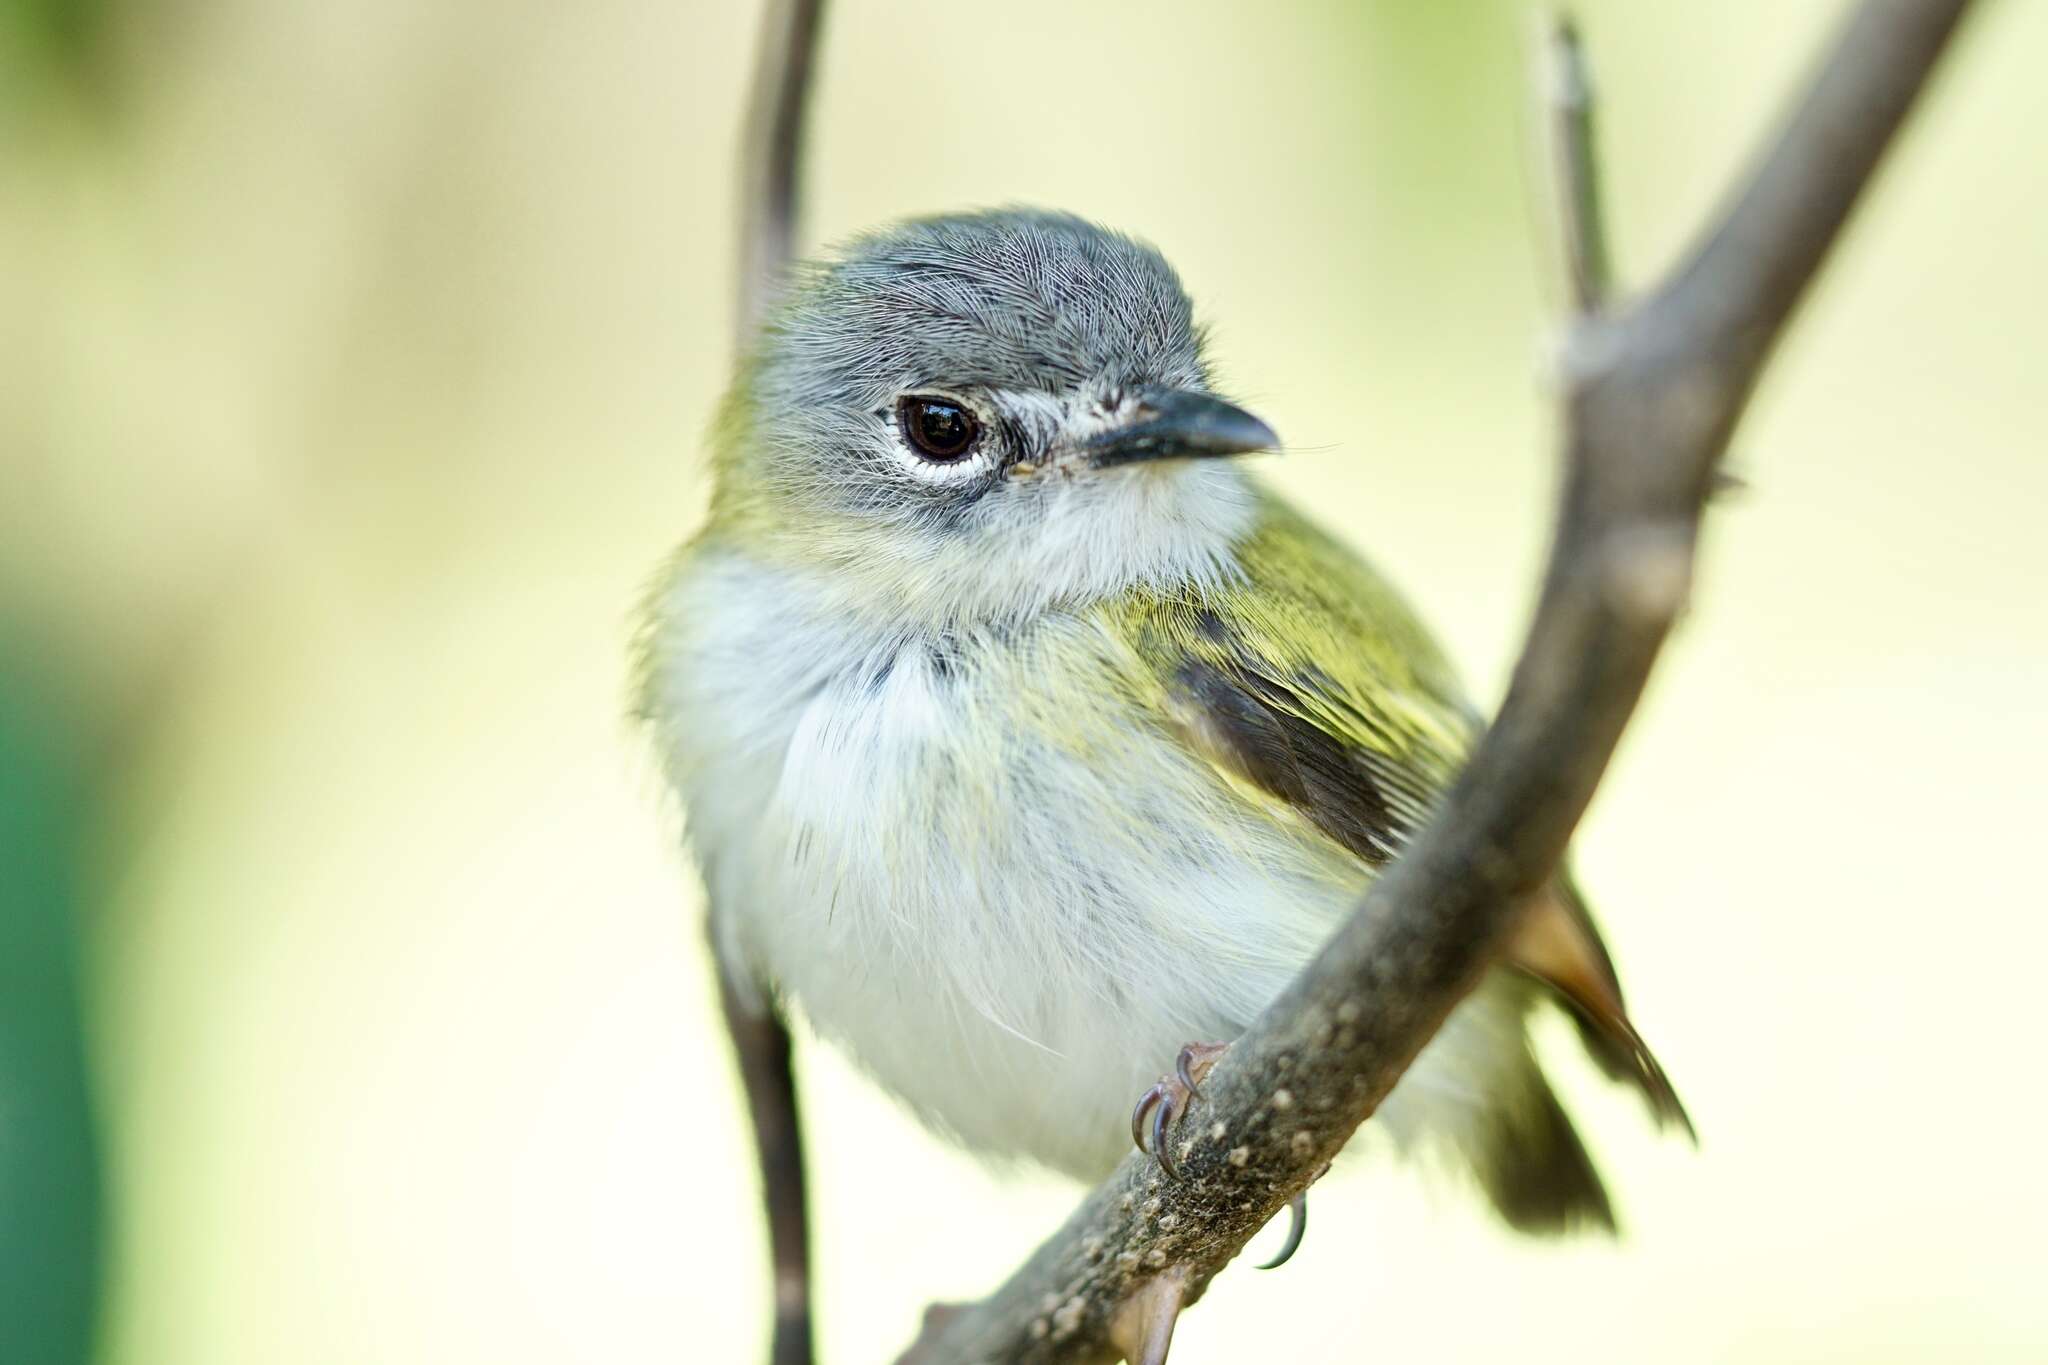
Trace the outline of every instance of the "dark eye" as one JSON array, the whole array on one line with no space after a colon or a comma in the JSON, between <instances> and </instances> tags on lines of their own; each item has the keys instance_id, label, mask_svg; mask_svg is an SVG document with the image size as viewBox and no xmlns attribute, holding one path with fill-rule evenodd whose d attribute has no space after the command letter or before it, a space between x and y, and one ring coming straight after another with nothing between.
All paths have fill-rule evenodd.
<instances>
[{"instance_id":1,"label":"dark eye","mask_svg":"<svg viewBox=\"0 0 2048 1365\"><path fill-rule=\"evenodd\" d=\"M966 454L973 446L979 434L979 427L972 414L960 405L941 398L923 397L905 397L899 405L899 418L906 437L924 458L939 461L953 461Z\"/></svg>"}]
</instances>

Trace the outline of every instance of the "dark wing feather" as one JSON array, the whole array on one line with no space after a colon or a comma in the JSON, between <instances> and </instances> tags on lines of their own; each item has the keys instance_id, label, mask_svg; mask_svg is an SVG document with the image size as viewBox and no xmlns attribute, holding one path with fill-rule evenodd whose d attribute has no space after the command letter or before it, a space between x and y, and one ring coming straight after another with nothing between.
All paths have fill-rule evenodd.
<instances>
[{"instance_id":1,"label":"dark wing feather","mask_svg":"<svg viewBox=\"0 0 2048 1365\"><path fill-rule=\"evenodd\" d=\"M1329 837L1363 860L1376 865L1391 858L1411 826L1397 815L1367 753L1305 718L1298 696L1278 682L1247 669L1231 670L1211 660L1187 657L1175 670L1169 690L1170 706L1201 739L1212 760L1227 764L1237 775L1294 806Z\"/></svg>"}]
</instances>

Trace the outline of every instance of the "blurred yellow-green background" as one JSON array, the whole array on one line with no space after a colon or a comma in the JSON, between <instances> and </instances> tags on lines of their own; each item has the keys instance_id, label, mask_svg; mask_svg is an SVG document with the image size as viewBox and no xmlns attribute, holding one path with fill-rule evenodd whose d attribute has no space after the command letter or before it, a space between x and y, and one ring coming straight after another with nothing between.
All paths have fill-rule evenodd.
<instances>
[{"instance_id":1,"label":"blurred yellow-green background","mask_svg":"<svg viewBox=\"0 0 2048 1365\"><path fill-rule=\"evenodd\" d=\"M122 1365L747 1361L759 1354L766 1285L747 1150L698 946L699 899L651 765L624 718L626 647L640 586L704 507L703 431L726 369L733 145L756 13L750 4L9 0L0 4L0 1308L0 1361L73 1365L98 1296L96 1360ZM1648 1135L1634 1105L1573 1065L1567 1081L1629 1225L1621 1245L1516 1243L1456 1191L1367 1163L1320 1187L1309 1242L1284 1274L1228 1273L1182 1328L1176 1362L1294 1359L1596 1361L2039 1360L2048 1355L2041 1039L2048 589L2048 3L1992 0L1977 17L1788 343L1736 445L1751 491L1718 513L1698 602L1588 822L1578 854L1637 1007L1702 1126L1698 1154ZM813 241L906 212L1014 200L1065 206L1153 238L1179 266L1216 334L1225 380L1298 448L1269 473L1389 567L1436 620L1482 698L1496 696L1526 608L1553 479L1541 369L1556 300L1527 67L1536 14L1513 0L1008 5L842 0L830 20L811 148ZM925 1137L830 1054L808 1050L824 1341L830 1362L888 1360L928 1301L984 1291L1065 1214L1074 1191L1048 1178L998 1179ZM1737 0L1711 7L1586 0L1621 266L1637 280L1676 251L1764 130L1839 10L1834 0Z\"/></svg>"}]
</instances>

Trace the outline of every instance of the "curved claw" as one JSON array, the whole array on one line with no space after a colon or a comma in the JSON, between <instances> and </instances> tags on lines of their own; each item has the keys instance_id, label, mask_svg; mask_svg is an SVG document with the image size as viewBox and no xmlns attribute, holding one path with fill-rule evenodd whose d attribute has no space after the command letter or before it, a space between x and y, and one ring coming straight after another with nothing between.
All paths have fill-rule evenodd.
<instances>
[{"instance_id":1,"label":"curved claw","mask_svg":"<svg viewBox=\"0 0 2048 1365\"><path fill-rule=\"evenodd\" d=\"M1306 1217L1306 1194L1296 1195L1290 1203L1290 1227L1284 1244L1273 1259L1257 1267L1262 1270L1276 1269L1285 1264L1297 1251L1305 1235Z\"/></svg>"},{"instance_id":2,"label":"curved claw","mask_svg":"<svg viewBox=\"0 0 2048 1365\"><path fill-rule=\"evenodd\" d=\"M1140 1152L1148 1151L1144 1134L1144 1126L1147 1113L1157 1104L1163 1111L1166 1106L1167 1092L1163 1084L1156 1084L1141 1096L1134 1109L1131 1121L1131 1132L1134 1145Z\"/></svg>"},{"instance_id":3,"label":"curved claw","mask_svg":"<svg viewBox=\"0 0 2048 1365\"><path fill-rule=\"evenodd\" d=\"M1181 1178L1180 1173L1171 1154L1166 1130L1176 1108L1170 1095L1164 1095L1153 1113L1151 1127L1152 1153L1168 1177L1177 1181Z\"/></svg>"},{"instance_id":4,"label":"curved claw","mask_svg":"<svg viewBox=\"0 0 2048 1365\"><path fill-rule=\"evenodd\" d=\"M1132 1133L1134 1146L1154 1157L1168 1176L1177 1181L1183 1178L1166 1139L1170 1126L1183 1121L1192 1100L1200 1097L1198 1081L1215 1063L1216 1059L1228 1050L1228 1044L1191 1042L1179 1049L1171 1076L1164 1076L1140 1098L1132 1114ZM1147 1142L1148 1114L1150 1138Z\"/></svg>"}]
</instances>

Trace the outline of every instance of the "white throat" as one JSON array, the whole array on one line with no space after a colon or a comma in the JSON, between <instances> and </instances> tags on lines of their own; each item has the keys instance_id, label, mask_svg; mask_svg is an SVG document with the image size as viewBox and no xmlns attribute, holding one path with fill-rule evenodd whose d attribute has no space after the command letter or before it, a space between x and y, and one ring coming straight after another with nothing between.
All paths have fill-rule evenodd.
<instances>
[{"instance_id":1,"label":"white throat","mask_svg":"<svg viewBox=\"0 0 2048 1365\"><path fill-rule=\"evenodd\" d=\"M1072 477L1051 469L1034 476L1034 486L1003 492L1019 501L1007 517L962 531L890 536L852 531L833 535L808 528L804 543L788 556L818 570L815 586L838 610L907 634L1026 620L1053 609L1074 609L1136 589L1198 592L1232 580L1238 573L1234 548L1257 519L1258 495L1243 470L1227 460L1207 460L1120 471L1108 477Z\"/></svg>"}]
</instances>

